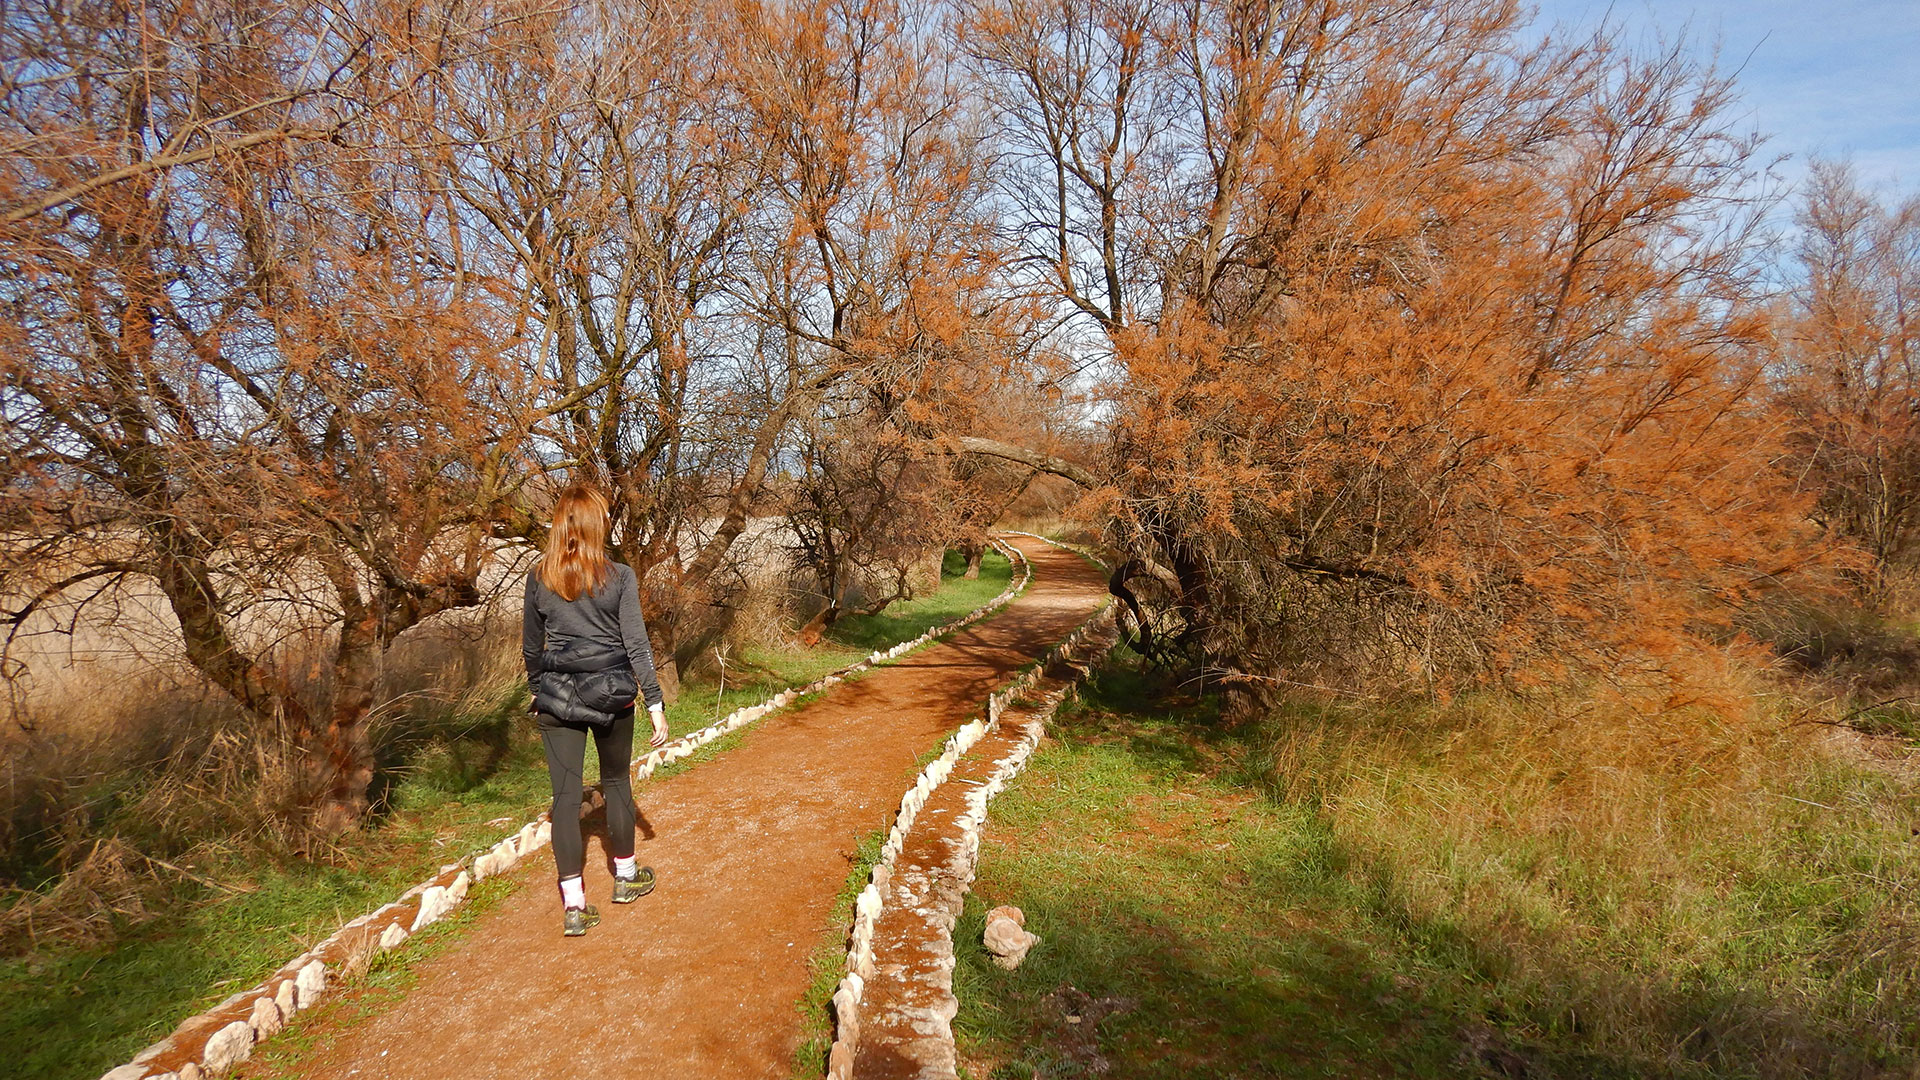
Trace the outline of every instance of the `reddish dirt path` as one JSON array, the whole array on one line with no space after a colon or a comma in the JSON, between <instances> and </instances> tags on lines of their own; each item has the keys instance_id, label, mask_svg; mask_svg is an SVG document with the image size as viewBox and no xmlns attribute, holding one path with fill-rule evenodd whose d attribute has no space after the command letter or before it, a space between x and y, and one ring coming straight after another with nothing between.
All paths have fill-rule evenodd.
<instances>
[{"instance_id":1,"label":"reddish dirt path","mask_svg":"<svg viewBox=\"0 0 1920 1080\"><path fill-rule=\"evenodd\" d=\"M515 871L529 882L450 950L420 964L416 987L382 1014L336 1032L317 1031L319 1049L299 1070L311 1078L622 1078L748 1078L788 1076L800 1035L796 1002L808 987L807 957L825 930L859 837L888 825L917 758L981 708L989 691L1087 618L1104 596L1104 577L1084 560L1037 541L1015 538L1034 566L1033 584L1007 610L946 640L748 729L740 746L683 774L635 789L643 820L638 856L660 874L656 892L629 907L610 905L604 856L590 839L587 890L605 920L582 939L563 939L550 854L541 854Z\"/></svg>"}]
</instances>

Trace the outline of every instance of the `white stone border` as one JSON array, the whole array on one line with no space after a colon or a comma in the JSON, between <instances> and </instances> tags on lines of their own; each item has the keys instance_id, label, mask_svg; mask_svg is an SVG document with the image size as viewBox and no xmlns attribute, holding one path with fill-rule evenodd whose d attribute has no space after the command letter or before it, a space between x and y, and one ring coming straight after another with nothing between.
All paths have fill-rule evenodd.
<instances>
[{"instance_id":1,"label":"white stone border","mask_svg":"<svg viewBox=\"0 0 1920 1080\"><path fill-rule=\"evenodd\" d=\"M884 907L885 889L892 879L894 865L919 812L933 791L949 776L958 762L987 732L997 729L1006 706L1037 684L1044 672L1098 629L1101 619L1110 613L1112 602L1110 596L1088 619L998 691L989 694L985 717L970 721L950 736L942 753L927 765L902 798L900 808L868 882L856 899L846 959L846 972L830 1000L836 1033L828 1055L828 1080L850 1080L860 1038L860 1005L866 982L873 974L873 933ZM986 818L986 805L1023 766L1041 737L1043 723L1036 723L985 783L971 788L966 797L967 810L955 820L966 867L972 867ZM1030 533L1010 531L1086 557L1104 568L1104 563L1057 541ZM951 1042L951 1028L944 1028L944 1038Z\"/></svg>"},{"instance_id":2,"label":"white stone border","mask_svg":"<svg viewBox=\"0 0 1920 1080\"><path fill-rule=\"evenodd\" d=\"M249 1059L253 1046L280 1031L296 1012L317 1004L332 978L361 974L376 953L397 947L415 933L446 916L464 900L472 883L511 870L521 859L550 843L550 816L545 812L482 852L442 868L440 874L405 891L396 901L348 922L314 948L289 962L262 982L182 1022L173 1033L102 1076L100 1080L194 1080L220 1074ZM1023 572L1004 591L967 614L801 686L789 688L756 705L742 707L717 722L652 751L634 766L634 780L644 780L660 767L683 759L706 745L787 706L800 697L829 688L862 671L884 664L995 612L1019 595L1032 579L1032 567L1017 549L996 540L993 545Z\"/></svg>"}]
</instances>

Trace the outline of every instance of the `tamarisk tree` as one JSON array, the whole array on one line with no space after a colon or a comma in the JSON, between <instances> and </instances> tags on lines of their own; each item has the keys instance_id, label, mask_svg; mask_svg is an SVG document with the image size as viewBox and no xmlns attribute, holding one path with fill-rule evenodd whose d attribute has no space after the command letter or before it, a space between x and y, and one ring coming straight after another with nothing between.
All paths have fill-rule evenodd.
<instances>
[{"instance_id":1,"label":"tamarisk tree","mask_svg":"<svg viewBox=\"0 0 1920 1080\"><path fill-rule=\"evenodd\" d=\"M450 39L432 11L403 5L240 5L211 8L166 4L111 8L54 4L11 10L1 29L8 66L0 112L7 148L0 174L7 316L0 324L6 519L17 532L4 573L14 631L45 603L107 584L154 589L177 620L186 659L256 719L284 730L301 759L287 809L326 831L354 825L365 813L373 762L368 733L383 653L401 633L439 612L478 601L496 512L512 493L526 422L512 326L490 281L460 268L461 223L422 175L406 118ZM300 641L321 651L320 680L307 679Z\"/></svg>"},{"instance_id":2,"label":"tamarisk tree","mask_svg":"<svg viewBox=\"0 0 1920 1080\"><path fill-rule=\"evenodd\" d=\"M1110 0L1066 4L979 0L967 6L962 41L1005 124L1003 193L1024 279L1107 343L1113 367L1111 452L1091 478L1117 506L1116 537L1169 585L1176 653L1240 689L1358 677L1443 690L1466 679L1532 679L1573 666L1673 686L1712 655L1699 634L1749 594L1818 555L1780 461L1784 444L1758 399L1765 329L1743 191L1753 144L1729 129L1730 83L1678 49L1639 55L1603 34L1580 42L1530 39L1511 0L1262 4Z\"/></svg>"}]
</instances>

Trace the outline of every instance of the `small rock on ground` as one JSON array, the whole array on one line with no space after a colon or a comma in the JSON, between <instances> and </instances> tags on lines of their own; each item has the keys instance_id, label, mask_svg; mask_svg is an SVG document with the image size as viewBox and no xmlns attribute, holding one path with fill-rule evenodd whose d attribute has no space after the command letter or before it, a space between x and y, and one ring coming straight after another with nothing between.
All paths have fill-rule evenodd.
<instances>
[{"instance_id":1,"label":"small rock on ground","mask_svg":"<svg viewBox=\"0 0 1920 1080\"><path fill-rule=\"evenodd\" d=\"M248 1022L253 1031L256 1040L267 1038L279 1031L283 1025L283 1015L271 997L263 995L255 1000Z\"/></svg>"},{"instance_id":2,"label":"small rock on ground","mask_svg":"<svg viewBox=\"0 0 1920 1080\"><path fill-rule=\"evenodd\" d=\"M996 964L1008 970L1016 968L1023 962L1031 948L1040 941L1040 937L1027 931L1010 917L989 918L984 931L983 943L993 957Z\"/></svg>"},{"instance_id":3,"label":"small rock on ground","mask_svg":"<svg viewBox=\"0 0 1920 1080\"><path fill-rule=\"evenodd\" d=\"M253 1040L253 1033L248 1021L235 1021L221 1028L206 1043L202 1053L202 1065L207 1072L215 1074L222 1073L250 1057Z\"/></svg>"}]
</instances>

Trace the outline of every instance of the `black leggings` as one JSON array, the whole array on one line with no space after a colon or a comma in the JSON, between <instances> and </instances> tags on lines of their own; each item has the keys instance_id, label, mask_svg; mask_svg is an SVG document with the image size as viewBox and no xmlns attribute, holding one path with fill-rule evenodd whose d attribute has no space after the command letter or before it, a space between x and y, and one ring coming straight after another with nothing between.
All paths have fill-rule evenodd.
<instances>
[{"instance_id":1,"label":"black leggings","mask_svg":"<svg viewBox=\"0 0 1920 1080\"><path fill-rule=\"evenodd\" d=\"M560 879L581 875L584 863L584 844L580 827L585 743L589 731L594 739L599 761L600 780L605 797L609 853L617 858L634 855L636 814L629 776L632 757L635 714L630 708L608 726L568 724L544 713L538 717L552 785L551 842Z\"/></svg>"}]
</instances>

